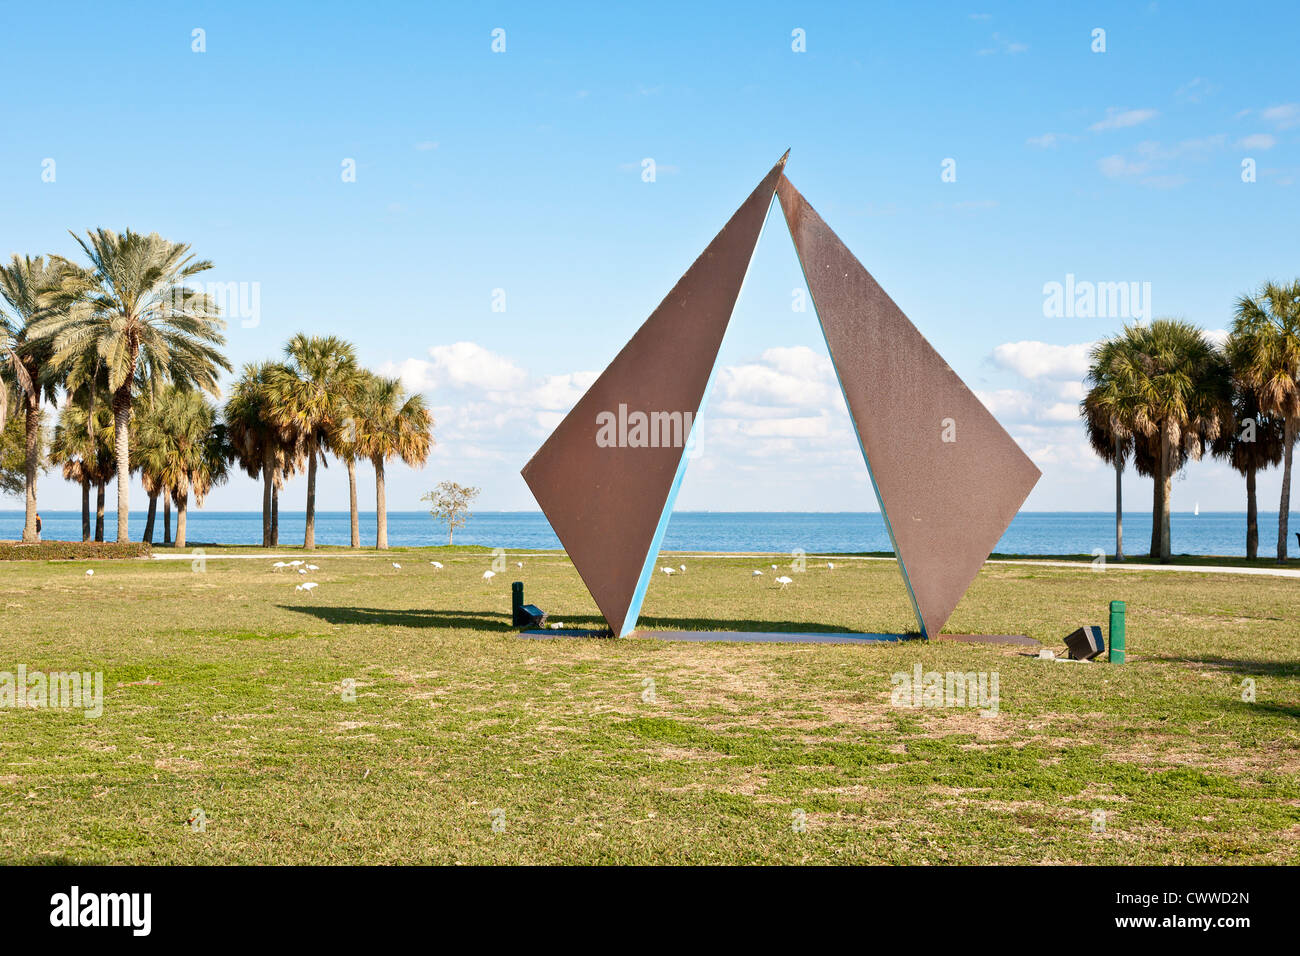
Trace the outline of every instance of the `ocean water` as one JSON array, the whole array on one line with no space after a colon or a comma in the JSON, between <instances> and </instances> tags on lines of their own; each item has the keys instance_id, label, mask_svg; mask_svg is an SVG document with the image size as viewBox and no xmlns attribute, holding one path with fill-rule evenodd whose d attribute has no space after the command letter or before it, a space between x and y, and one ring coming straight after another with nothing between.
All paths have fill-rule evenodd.
<instances>
[{"instance_id":1,"label":"ocean water","mask_svg":"<svg viewBox=\"0 0 1300 956\"><path fill-rule=\"evenodd\" d=\"M771 513L677 512L672 515L664 541L664 550L789 552L798 548L810 553L891 551L883 520L878 513ZM1004 554L1088 554L1098 547L1112 554L1114 546L1114 513L1024 512L1017 515L995 550ZM455 537L456 543L500 547L510 550L558 549L561 545L541 512L482 512L473 515ZM1172 549L1177 554L1245 556L1245 514L1230 512L1177 512L1171 518ZM260 513L190 510L187 528L188 543L261 544ZM446 544L446 530L425 512L389 512L388 531L390 546ZM80 511L42 511L44 540L80 540ZM349 544L349 513L331 511L317 513L316 543L343 546ZM1125 551L1132 554L1147 553L1151 530L1150 513L1134 512L1124 516ZM286 545L301 544L305 514L285 511L280 514L280 541ZM1267 555L1275 551L1277 512L1260 512L1260 554ZM20 539L24 514L18 510L0 511L0 540ZM362 545L374 545L375 513L360 513ZM146 515L131 513L131 539L140 540ZM106 538L115 537L116 517L111 511L105 520ZM1293 512L1289 520L1292 531L1300 531L1300 516ZM154 540L162 540L161 513ZM1300 553L1296 540L1290 541L1292 553Z\"/></svg>"}]
</instances>

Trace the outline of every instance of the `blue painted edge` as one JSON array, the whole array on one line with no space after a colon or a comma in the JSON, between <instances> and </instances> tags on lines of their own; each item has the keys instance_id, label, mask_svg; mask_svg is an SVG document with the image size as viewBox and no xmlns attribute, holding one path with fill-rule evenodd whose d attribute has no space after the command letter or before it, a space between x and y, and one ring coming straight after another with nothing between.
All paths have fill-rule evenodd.
<instances>
[{"instance_id":1,"label":"blue painted edge","mask_svg":"<svg viewBox=\"0 0 1300 956\"><path fill-rule=\"evenodd\" d=\"M673 481L649 548L638 582L618 636L625 637L635 630L648 586L685 472L690 444L711 394L717 369L717 355L707 381L700 405L692 421L691 433L681 454ZM752 258L765 230L776 196L774 188L768 209L751 252L750 258L733 306L733 312L742 295ZM723 343L719 343L719 353ZM728 331L731 316L728 320Z\"/></svg>"},{"instance_id":2,"label":"blue painted edge","mask_svg":"<svg viewBox=\"0 0 1300 956\"><path fill-rule=\"evenodd\" d=\"M800 267L818 323L840 387L854 432L870 479L901 575L911 602L921 635L925 640L929 638L904 561L900 555L890 520L877 484L855 419L848 402L842 378L818 311L800 258Z\"/></svg>"}]
</instances>

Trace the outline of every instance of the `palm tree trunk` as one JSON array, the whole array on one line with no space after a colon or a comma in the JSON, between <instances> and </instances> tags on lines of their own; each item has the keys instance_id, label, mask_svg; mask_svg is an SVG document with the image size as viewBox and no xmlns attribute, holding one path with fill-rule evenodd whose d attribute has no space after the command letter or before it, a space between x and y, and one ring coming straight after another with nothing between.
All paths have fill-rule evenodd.
<instances>
[{"instance_id":1,"label":"palm tree trunk","mask_svg":"<svg viewBox=\"0 0 1300 956\"><path fill-rule=\"evenodd\" d=\"M131 410L130 377L118 390L113 397L114 433L117 479L117 541L125 543L129 540L129 425Z\"/></svg>"},{"instance_id":2,"label":"palm tree trunk","mask_svg":"<svg viewBox=\"0 0 1300 956\"><path fill-rule=\"evenodd\" d=\"M1258 555L1258 514L1256 484L1256 467L1252 463L1247 465L1246 476L1246 486L1248 503L1247 518L1247 539L1246 544L1247 558L1254 561Z\"/></svg>"},{"instance_id":3,"label":"palm tree trunk","mask_svg":"<svg viewBox=\"0 0 1300 956\"><path fill-rule=\"evenodd\" d=\"M162 493L163 497L164 511L164 545L169 547L172 543L171 520L171 499L170 494L165 488Z\"/></svg>"},{"instance_id":4,"label":"palm tree trunk","mask_svg":"<svg viewBox=\"0 0 1300 956\"><path fill-rule=\"evenodd\" d=\"M373 462L376 475L377 534L376 545L378 549L388 549L386 511L386 496L384 462L382 458L374 458Z\"/></svg>"},{"instance_id":5,"label":"palm tree trunk","mask_svg":"<svg viewBox=\"0 0 1300 956\"><path fill-rule=\"evenodd\" d=\"M1151 540L1148 560L1157 561L1160 555L1161 535L1161 517L1163 510L1166 490L1163 478L1162 455L1158 452L1154 455L1153 468L1153 499Z\"/></svg>"},{"instance_id":6,"label":"palm tree trunk","mask_svg":"<svg viewBox=\"0 0 1300 956\"><path fill-rule=\"evenodd\" d=\"M279 488L275 487L272 494L271 517L271 545L278 548L278 500Z\"/></svg>"},{"instance_id":7,"label":"palm tree trunk","mask_svg":"<svg viewBox=\"0 0 1300 956\"><path fill-rule=\"evenodd\" d=\"M142 538L144 543L152 544L156 518L157 502L159 492L156 490L149 495L149 504L145 528Z\"/></svg>"},{"instance_id":8,"label":"palm tree trunk","mask_svg":"<svg viewBox=\"0 0 1300 956\"><path fill-rule=\"evenodd\" d=\"M359 529L359 518L356 481L356 460L348 458L347 467L349 483L350 509L350 546L358 549L360 544Z\"/></svg>"},{"instance_id":9,"label":"palm tree trunk","mask_svg":"<svg viewBox=\"0 0 1300 956\"><path fill-rule=\"evenodd\" d=\"M315 494L317 467L317 456L315 448L309 451L305 531L304 538L304 550L314 549Z\"/></svg>"},{"instance_id":10,"label":"palm tree trunk","mask_svg":"<svg viewBox=\"0 0 1300 956\"><path fill-rule=\"evenodd\" d=\"M1277 552L1278 563L1284 563L1287 559L1289 517L1291 482L1294 446L1297 439L1297 432L1300 427L1300 418L1288 417L1284 425L1284 463L1279 514L1279 528Z\"/></svg>"},{"instance_id":11,"label":"palm tree trunk","mask_svg":"<svg viewBox=\"0 0 1300 956\"><path fill-rule=\"evenodd\" d=\"M39 402L40 392L30 392L25 395L26 412L25 429L25 492L26 504L25 523L22 538L23 542L32 543L38 540L36 525L37 495L37 480L40 455L40 426L41 422Z\"/></svg>"},{"instance_id":12,"label":"palm tree trunk","mask_svg":"<svg viewBox=\"0 0 1300 956\"><path fill-rule=\"evenodd\" d=\"M82 513L82 541L86 542L90 541L91 535L90 512L90 481L83 477L81 481Z\"/></svg>"},{"instance_id":13,"label":"palm tree trunk","mask_svg":"<svg viewBox=\"0 0 1300 956\"><path fill-rule=\"evenodd\" d=\"M1116 562L1124 562L1123 543L1123 534L1122 477L1123 461L1117 457L1115 466L1116 478Z\"/></svg>"},{"instance_id":14,"label":"palm tree trunk","mask_svg":"<svg viewBox=\"0 0 1300 956\"><path fill-rule=\"evenodd\" d=\"M176 542L175 547L179 549L185 547L186 539L186 523L187 515L188 495L179 495L176 500L177 518Z\"/></svg>"},{"instance_id":15,"label":"palm tree trunk","mask_svg":"<svg viewBox=\"0 0 1300 956\"><path fill-rule=\"evenodd\" d=\"M262 497L262 546L268 548L271 544L271 528L272 494L274 479L273 450L268 446L264 451L262 467L263 490Z\"/></svg>"},{"instance_id":16,"label":"palm tree trunk","mask_svg":"<svg viewBox=\"0 0 1300 956\"><path fill-rule=\"evenodd\" d=\"M1164 488L1162 499L1162 511L1160 517L1160 563L1169 563L1171 559L1171 535L1170 524L1174 457L1175 451L1171 442L1167 437L1167 427L1162 429L1161 442L1162 472L1161 476Z\"/></svg>"},{"instance_id":17,"label":"palm tree trunk","mask_svg":"<svg viewBox=\"0 0 1300 956\"><path fill-rule=\"evenodd\" d=\"M96 503L95 542L104 542L105 491L105 482L101 481L96 483Z\"/></svg>"}]
</instances>

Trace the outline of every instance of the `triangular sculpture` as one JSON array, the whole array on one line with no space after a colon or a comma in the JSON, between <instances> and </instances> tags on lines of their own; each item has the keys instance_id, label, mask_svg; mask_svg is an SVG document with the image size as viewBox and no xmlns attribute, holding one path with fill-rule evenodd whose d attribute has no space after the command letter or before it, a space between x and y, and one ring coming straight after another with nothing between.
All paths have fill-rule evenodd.
<instances>
[{"instance_id":1,"label":"triangular sculpture","mask_svg":"<svg viewBox=\"0 0 1300 956\"><path fill-rule=\"evenodd\" d=\"M716 365L716 359L786 159L782 157L523 469L522 474L614 634L626 635L635 625L684 469L687 440ZM613 443L608 440L611 416L616 430ZM634 432L643 414L649 425Z\"/></svg>"},{"instance_id":2,"label":"triangular sculpture","mask_svg":"<svg viewBox=\"0 0 1300 956\"><path fill-rule=\"evenodd\" d=\"M937 635L1040 475L1035 466L783 175L783 156L521 472L613 632L623 636L635 626L684 470L686 444L715 367L717 355L774 193L779 197L923 636Z\"/></svg>"},{"instance_id":3,"label":"triangular sculpture","mask_svg":"<svg viewBox=\"0 0 1300 956\"><path fill-rule=\"evenodd\" d=\"M902 572L924 636L937 635L1039 478L1039 470L783 174L777 192Z\"/></svg>"}]
</instances>

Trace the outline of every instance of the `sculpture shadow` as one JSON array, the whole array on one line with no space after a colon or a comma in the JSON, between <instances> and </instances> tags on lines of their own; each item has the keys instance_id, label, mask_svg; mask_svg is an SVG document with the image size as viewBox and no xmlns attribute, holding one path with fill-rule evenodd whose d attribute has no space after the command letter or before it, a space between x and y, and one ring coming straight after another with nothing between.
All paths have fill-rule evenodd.
<instances>
[{"instance_id":1,"label":"sculpture shadow","mask_svg":"<svg viewBox=\"0 0 1300 956\"><path fill-rule=\"evenodd\" d=\"M773 621L769 620L723 619L688 617L653 617L641 616L638 621L637 630L671 630L704 631L811 633L840 634L874 634L887 633L904 638L920 638L920 632L915 629L903 632L864 631L859 628L841 627L818 622ZM595 619L598 623L603 624L603 620Z\"/></svg>"},{"instance_id":2,"label":"sculpture shadow","mask_svg":"<svg viewBox=\"0 0 1300 956\"><path fill-rule=\"evenodd\" d=\"M508 615L492 612L459 611L449 612L427 609L406 610L385 608L346 607L296 605L281 605L281 609L309 615L335 625L377 625L393 627L448 629L466 629L501 633L514 631Z\"/></svg>"}]
</instances>

